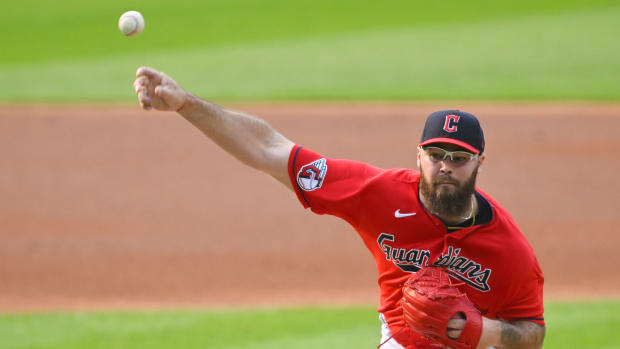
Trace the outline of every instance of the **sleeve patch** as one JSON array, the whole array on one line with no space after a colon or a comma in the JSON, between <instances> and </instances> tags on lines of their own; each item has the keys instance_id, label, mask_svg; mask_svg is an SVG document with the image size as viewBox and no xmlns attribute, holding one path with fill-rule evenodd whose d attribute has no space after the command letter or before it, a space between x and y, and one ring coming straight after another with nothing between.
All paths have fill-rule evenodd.
<instances>
[{"instance_id":1,"label":"sleeve patch","mask_svg":"<svg viewBox=\"0 0 620 349\"><path fill-rule=\"evenodd\" d=\"M327 172L327 166L325 157L302 166L297 175L296 179L300 189L307 191L312 191L318 189L322 186L324 180Z\"/></svg>"}]
</instances>

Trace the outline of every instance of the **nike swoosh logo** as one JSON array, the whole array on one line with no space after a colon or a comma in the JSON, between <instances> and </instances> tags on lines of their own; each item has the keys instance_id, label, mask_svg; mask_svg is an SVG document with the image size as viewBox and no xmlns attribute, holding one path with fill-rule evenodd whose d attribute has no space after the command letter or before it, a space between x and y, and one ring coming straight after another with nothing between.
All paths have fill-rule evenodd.
<instances>
[{"instance_id":1,"label":"nike swoosh logo","mask_svg":"<svg viewBox=\"0 0 620 349\"><path fill-rule=\"evenodd\" d=\"M401 214L400 209L397 209L394 214L394 215L396 218L400 218L412 216L416 215L416 213L402 213Z\"/></svg>"}]
</instances>

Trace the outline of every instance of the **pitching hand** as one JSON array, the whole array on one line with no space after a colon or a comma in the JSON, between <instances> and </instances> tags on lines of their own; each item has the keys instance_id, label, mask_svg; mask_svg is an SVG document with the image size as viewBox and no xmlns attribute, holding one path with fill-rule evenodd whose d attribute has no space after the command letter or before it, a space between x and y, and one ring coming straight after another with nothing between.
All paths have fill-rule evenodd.
<instances>
[{"instance_id":1,"label":"pitching hand","mask_svg":"<svg viewBox=\"0 0 620 349\"><path fill-rule=\"evenodd\" d=\"M146 110L153 108L164 111L177 111L183 107L188 96L187 92L180 87L174 80L165 74L149 67L139 67L136 73L136 79L133 85L138 97L141 107Z\"/></svg>"}]
</instances>

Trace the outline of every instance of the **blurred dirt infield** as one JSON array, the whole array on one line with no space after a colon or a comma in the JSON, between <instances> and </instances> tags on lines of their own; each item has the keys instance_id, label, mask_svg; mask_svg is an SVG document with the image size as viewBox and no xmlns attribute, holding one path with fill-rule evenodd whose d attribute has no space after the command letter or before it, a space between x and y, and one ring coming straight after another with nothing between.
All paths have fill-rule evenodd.
<instances>
[{"instance_id":1,"label":"blurred dirt infield","mask_svg":"<svg viewBox=\"0 0 620 349\"><path fill-rule=\"evenodd\" d=\"M375 263L352 228L333 217L315 215L302 209L294 194L273 179L243 166L176 114L143 111L135 107L2 106L0 110L0 311L223 306L262 306L304 304L377 304ZM435 110L454 107L472 112L480 118L487 138L487 157L478 185L506 206L533 245L546 277L545 298L620 297L618 213L620 209L620 104L612 104L402 104L343 103L311 105L292 104L227 106L261 116L292 140L325 155L365 161L380 167L415 167L415 150L426 115Z\"/></svg>"}]
</instances>

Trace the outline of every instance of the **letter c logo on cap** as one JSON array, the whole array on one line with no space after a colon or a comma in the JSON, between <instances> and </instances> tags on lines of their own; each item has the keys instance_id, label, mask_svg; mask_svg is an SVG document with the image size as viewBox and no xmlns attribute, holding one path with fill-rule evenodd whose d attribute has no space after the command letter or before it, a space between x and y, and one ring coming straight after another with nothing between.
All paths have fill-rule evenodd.
<instances>
[{"instance_id":1,"label":"letter c logo on cap","mask_svg":"<svg viewBox=\"0 0 620 349\"><path fill-rule=\"evenodd\" d=\"M447 132L456 132L457 130L457 124L460 118L460 116L450 114L452 115L446 115L445 123L443 129Z\"/></svg>"}]
</instances>

